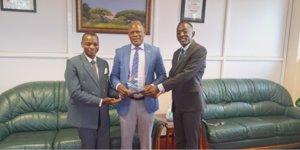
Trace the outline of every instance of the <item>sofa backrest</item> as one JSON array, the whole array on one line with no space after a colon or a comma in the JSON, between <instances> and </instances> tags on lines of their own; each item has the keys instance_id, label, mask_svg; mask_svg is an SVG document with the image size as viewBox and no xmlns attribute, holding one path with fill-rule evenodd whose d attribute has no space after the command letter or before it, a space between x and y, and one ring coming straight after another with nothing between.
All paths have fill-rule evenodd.
<instances>
[{"instance_id":1,"label":"sofa backrest","mask_svg":"<svg viewBox=\"0 0 300 150\"><path fill-rule=\"evenodd\" d=\"M119 116L117 110L117 104L113 104L115 105L110 105L109 108L110 121L110 125L113 126L120 126L120 121Z\"/></svg>"},{"instance_id":2,"label":"sofa backrest","mask_svg":"<svg viewBox=\"0 0 300 150\"><path fill-rule=\"evenodd\" d=\"M258 79L207 79L202 81L203 90L207 105L207 108L204 112L204 119L216 119L238 117L266 116L283 115L286 107L290 107L294 105L290 95L286 89L282 86L274 82L268 80Z\"/></svg>"},{"instance_id":3,"label":"sofa backrest","mask_svg":"<svg viewBox=\"0 0 300 150\"><path fill-rule=\"evenodd\" d=\"M67 115L69 100L69 94L66 85L65 81L40 81L38 82L31 82L22 84L11 89L5 92L0 95L0 141L10 134L17 132L33 131L52 130L57 130L65 128L71 128L72 126L67 125ZM111 125L119 125L119 118L116 109L116 105L110 107Z\"/></svg>"},{"instance_id":4,"label":"sofa backrest","mask_svg":"<svg viewBox=\"0 0 300 150\"><path fill-rule=\"evenodd\" d=\"M59 98L57 86L58 86L58 82L32 82L17 86L5 92L0 95L0 122L2 130L7 128L8 134L11 134L17 132L33 131L46 130L57 130L57 105Z\"/></svg>"},{"instance_id":5,"label":"sofa backrest","mask_svg":"<svg viewBox=\"0 0 300 150\"><path fill-rule=\"evenodd\" d=\"M73 127L68 125L67 124L68 107L70 98L69 95L66 85L67 84L63 81L62 81L60 82L59 83L59 96L58 109L57 108L58 114L58 129L71 128Z\"/></svg>"}]
</instances>

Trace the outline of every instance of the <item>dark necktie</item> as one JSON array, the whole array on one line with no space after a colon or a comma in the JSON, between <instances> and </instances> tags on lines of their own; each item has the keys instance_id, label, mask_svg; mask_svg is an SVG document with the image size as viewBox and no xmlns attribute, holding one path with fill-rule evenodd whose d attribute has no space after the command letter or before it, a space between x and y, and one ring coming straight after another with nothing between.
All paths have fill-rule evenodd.
<instances>
[{"instance_id":1,"label":"dark necktie","mask_svg":"<svg viewBox=\"0 0 300 150\"><path fill-rule=\"evenodd\" d=\"M91 62L93 70L98 82L99 82L99 78L95 64L96 63L93 59Z\"/></svg>"},{"instance_id":2,"label":"dark necktie","mask_svg":"<svg viewBox=\"0 0 300 150\"><path fill-rule=\"evenodd\" d=\"M184 49L182 49L179 57L178 62L180 62L180 61L184 55Z\"/></svg>"}]
</instances>

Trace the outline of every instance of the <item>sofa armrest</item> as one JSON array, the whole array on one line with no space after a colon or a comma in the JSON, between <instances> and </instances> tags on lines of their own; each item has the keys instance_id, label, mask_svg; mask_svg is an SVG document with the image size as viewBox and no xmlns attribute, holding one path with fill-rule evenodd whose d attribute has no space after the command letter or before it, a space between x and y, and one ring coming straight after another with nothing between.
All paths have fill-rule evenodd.
<instances>
[{"instance_id":1,"label":"sofa armrest","mask_svg":"<svg viewBox=\"0 0 300 150\"><path fill-rule=\"evenodd\" d=\"M201 129L200 144L200 149L210 149L208 142L207 136L208 128L207 122L203 119L202 122L200 129Z\"/></svg>"},{"instance_id":2,"label":"sofa armrest","mask_svg":"<svg viewBox=\"0 0 300 150\"><path fill-rule=\"evenodd\" d=\"M159 149L160 147L160 138L161 132L166 125L166 123L161 119L159 117L155 116L155 118L153 126L152 135L151 133L152 141L152 149Z\"/></svg>"},{"instance_id":3,"label":"sofa armrest","mask_svg":"<svg viewBox=\"0 0 300 150\"><path fill-rule=\"evenodd\" d=\"M8 128L5 124L1 123L0 124L0 142L3 140L10 134Z\"/></svg>"},{"instance_id":4,"label":"sofa armrest","mask_svg":"<svg viewBox=\"0 0 300 150\"><path fill-rule=\"evenodd\" d=\"M300 119L300 108L294 107L287 107L285 111L285 116L296 119Z\"/></svg>"}]
</instances>

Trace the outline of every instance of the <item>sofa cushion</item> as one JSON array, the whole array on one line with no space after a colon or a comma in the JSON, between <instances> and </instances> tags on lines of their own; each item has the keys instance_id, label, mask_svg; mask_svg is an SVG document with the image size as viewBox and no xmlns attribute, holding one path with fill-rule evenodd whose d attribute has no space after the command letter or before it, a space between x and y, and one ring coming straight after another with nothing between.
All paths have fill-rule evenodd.
<instances>
[{"instance_id":1,"label":"sofa cushion","mask_svg":"<svg viewBox=\"0 0 300 150\"><path fill-rule=\"evenodd\" d=\"M252 117L240 117L236 118L228 118L228 120L243 126L247 129L247 138L251 139L252 138L263 138L276 136L277 132L276 131L276 125L273 123L256 118Z\"/></svg>"},{"instance_id":2,"label":"sofa cushion","mask_svg":"<svg viewBox=\"0 0 300 150\"><path fill-rule=\"evenodd\" d=\"M0 143L0 149L52 149L52 144L57 132L58 131L33 131L29 132L20 132L11 134L2 141Z\"/></svg>"},{"instance_id":3,"label":"sofa cushion","mask_svg":"<svg viewBox=\"0 0 300 150\"><path fill-rule=\"evenodd\" d=\"M223 119L224 117L224 109L223 105L217 104L207 104L207 109L204 110L204 114L203 116L205 120L212 119Z\"/></svg>"},{"instance_id":4,"label":"sofa cushion","mask_svg":"<svg viewBox=\"0 0 300 150\"><path fill-rule=\"evenodd\" d=\"M264 101L260 102L252 104L253 105L254 115L255 116L275 116L284 115L285 109L285 107L281 105L280 105L277 103L269 101Z\"/></svg>"},{"instance_id":5,"label":"sofa cushion","mask_svg":"<svg viewBox=\"0 0 300 150\"><path fill-rule=\"evenodd\" d=\"M63 129L59 130L57 135L53 143L53 148L56 149L81 149L81 141L79 137L77 128L70 128L68 129Z\"/></svg>"},{"instance_id":6,"label":"sofa cushion","mask_svg":"<svg viewBox=\"0 0 300 150\"><path fill-rule=\"evenodd\" d=\"M224 105L225 118L242 117L253 117L254 111L253 113L253 108L251 104L243 102L231 102L233 103L228 103Z\"/></svg>"},{"instance_id":7,"label":"sofa cushion","mask_svg":"<svg viewBox=\"0 0 300 150\"><path fill-rule=\"evenodd\" d=\"M113 126L120 126L120 122L119 115L117 111L117 109L110 109L109 111L110 121L110 125Z\"/></svg>"},{"instance_id":8,"label":"sofa cushion","mask_svg":"<svg viewBox=\"0 0 300 150\"><path fill-rule=\"evenodd\" d=\"M59 131L54 141L54 146L52 146L56 149L81 149L81 141L79 137L77 128L70 128L68 129L63 129ZM111 126L110 129L110 148L113 149L120 149L121 147L121 130L120 126ZM138 149L140 148L139 139L137 131L136 131L133 142L133 149Z\"/></svg>"},{"instance_id":9,"label":"sofa cushion","mask_svg":"<svg viewBox=\"0 0 300 150\"><path fill-rule=\"evenodd\" d=\"M121 130L120 126L111 126L110 129L110 149L121 149ZM139 139L137 129L135 135L136 136L134 136L132 148L135 149L140 149Z\"/></svg>"},{"instance_id":10,"label":"sofa cushion","mask_svg":"<svg viewBox=\"0 0 300 150\"><path fill-rule=\"evenodd\" d=\"M53 130L57 130L57 115L55 114L43 112L31 112L29 113L25 113L18 116L5 123L9 129L10 131L10 133L14 133L32 131L40 131Z\"/></svg>"},{"instance_id":11,"label":"sofa cushion","mask_svg":"<svg viewBox=\"0 0 300 150\"><path fill-rule=\"evenodd\" d=\"M263 116L259 117L255 117L262 120L274 123L276 126L277 135L283 136L286 135L300 135L300 120L298 120L284 116Z\"/></svg>"},{"instance_id":12,"label":"sofa cushion","mask_svg":"<svg viewBox=\"0 0 300 150\"><path fill-rule=\"evenodd\" d=\"M207 122L212 121L222 121L226 124L219 126L208 126L208 138L209 142L214 143L226 142L231 141L235 141L242 140L247 138L247 129L243 126L241 125L228 120L229 119L213 119L211 120L207 120Z\"/></svg>"},{"instance_id":13,"label":"sofa cushion","mask_svg":"<svg viewBox=\"0 0 300 150\"><path fill-rule=\"evenodd\" d=\"M286 149L291 148L300 150L300 145L298 144L294 144L290 146L285 146L285 144L298 143L299 143L300 135L295 135L297 136L278 136L267 138L249 139L242 140L238 141L227 142L219 143L209 143L209 146L213 149L242 149L244 148L257 149L256 147L270 146L279 145L283 145L283 147L275 149Z\"/></svg>"}]
</instances>

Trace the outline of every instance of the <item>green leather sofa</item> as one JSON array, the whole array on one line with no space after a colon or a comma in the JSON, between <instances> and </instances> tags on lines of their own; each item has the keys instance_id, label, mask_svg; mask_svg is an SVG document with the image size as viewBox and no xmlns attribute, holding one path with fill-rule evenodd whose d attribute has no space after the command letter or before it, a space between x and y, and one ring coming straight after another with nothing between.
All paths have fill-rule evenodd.
<instances>
[{"instance_id":1,"label":"green leather sofa","mask_svg":"<svg viewBox=\"0 0 300 150\"><path fill-rule=\"evenodd\" d=\"M206 98L207 108L204 113L204 117L202 131L201 148L205 149L209 148L216 149L256 148L300 148L300 108L293 107L293 102L290 95L284 87L276 83L267 80L255 79L214 79L212 80L203 80L202 84L204 92ZM205 123L213 121L222 121L226 124L218 126L209 126Z\"/></svg>"},{"instance_id":2,"label":"green leather sofa","mask_svg":"<svg viewBox=\"0 0 300 150\"><path fill-rule=\"evenodd\" d=\"M81 142L78 135L77 129L66 124L68 107L69 97L65 82L55 82L50 81L48 82L36 82L26 83L13 88L5 92L0 95L0 149L81 149ZM109 111L111 122L111 128L110 143L112 149L120 149L121 142L120 135L120 130L119 117L115 105L111 106ZM153 127L152 137L153 149L159 149L160 134L165 124L162 120L156 117ZM139 138L137 134L135 135L133 144L133 148L139 148Z\"/></svg>"}]
</instances>

